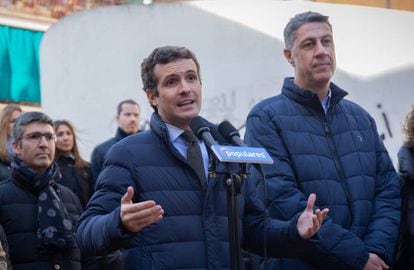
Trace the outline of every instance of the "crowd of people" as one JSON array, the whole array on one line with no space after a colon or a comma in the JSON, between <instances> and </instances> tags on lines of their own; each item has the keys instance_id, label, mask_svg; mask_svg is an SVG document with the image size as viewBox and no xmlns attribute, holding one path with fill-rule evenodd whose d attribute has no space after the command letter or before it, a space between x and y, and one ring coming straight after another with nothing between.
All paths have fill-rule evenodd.
<instances>
[{"instance_id":1,"label":"crowd of people","mask_svg":"<svg viewBox=\"0 0 414 270\"><path fill-rule=\"evenodd\" d=\"M155 48L141 64L143 89L153 110L149 130L139 130L140 106L133 100L124 100L118 104L116 117L118 128L115 136L94 148L90 163L80 156L74 126L67 120L53 120L43 112L24 112L17 104L8 104L0 114L0 269L229 269L235 256L230 241L237 241L249 255L246 267L253 269L412 269L414 265L414 138L414 106L408 114L403 129L406 139L398 154L399 171L395 170L377 130L374 119L359 105L346 99L347 92L331 81L336 65L333 31L327 16L314 12L306 12L295 15L284 28L285 43L284 56L293 67L294 77L286 77L280 94L262 101L253 107L247 117L245 140L248 146L265 148L273 160L273 164L262 165L262 169L250 168L247 181L241 181L234 207L238 209L235 223L240 230L236 237L230 233L225 179L239 172L239 167L218 161L212 152L208 141L192 129L193 120L198 118L202 103L201 94L200 65L194 53L186 47L170 46ZM203 125L220 145L231 144L215 125L205 120Z\"/></svg>"}]
</instances>

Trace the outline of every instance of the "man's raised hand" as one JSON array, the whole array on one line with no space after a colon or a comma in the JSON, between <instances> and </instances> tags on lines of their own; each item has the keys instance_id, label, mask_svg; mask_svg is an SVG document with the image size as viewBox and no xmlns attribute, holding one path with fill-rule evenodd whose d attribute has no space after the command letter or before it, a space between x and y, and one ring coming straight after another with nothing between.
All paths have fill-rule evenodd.
<instances>
[{"instance_id":1,"label":"man's raised hand","mask_svg":"<svg viewBox=\"0 0 414 270\"><path fill-rule=\"evenodd\" d=\"M130 232L137 233L145 227L154 223L162 219L164 212L161 206L156 204L155 201L151 200L137 203L134 203L132 200L134 193L133 187L129 186L127 191L121 199L121 204L120 215L121 221L124 227Z\"/></svg>"},{"instance_id":2,"label":"man's raised hand","mask_svg":"<svg viewBox=\"0 0 414 270\"><path fill-rule=\"evenodd\" d=\"M318 231L322 224L323 220L327 215L329 211L328 207L322 210L318 209L314 212L313 208L316 200L316 195L313 193L309 195L306 208L300 216L297 223L297 228L300 236L304 239L308 239L312 237Z\"/></svg>"}]
</instances>

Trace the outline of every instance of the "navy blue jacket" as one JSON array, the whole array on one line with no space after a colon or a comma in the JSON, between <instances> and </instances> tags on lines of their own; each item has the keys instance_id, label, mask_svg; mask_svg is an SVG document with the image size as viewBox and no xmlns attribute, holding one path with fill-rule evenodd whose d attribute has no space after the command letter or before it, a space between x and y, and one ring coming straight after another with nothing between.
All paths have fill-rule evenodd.
<instances>
[{"instance_id":1,"label":"navy blue jacket","mask_svg":"<svg viewBox=\"0 0 414 270\"><path fill-rule=\"evenodd\" d=\"M293 82L293 78L286 78L281 93L257 104L248 115L246 133L246 140L249 145L266 148L274 160L275 164L263 166L267 176L269 213L271 217L288 220L304 208L309 193L316 193L317 197L316 205L321 209L326 207L330 209L329 218L324 223L319 232L320 240L310 242L315 244L315 253L311 256L306 255L296 259L272 261L272 269L362 269L368 259L368 253L376 253L390 266L397 237L400 218L400 194L399 179L383 144L378 135L375 123L372 117L358 105L343 98L347 93L331 82L330 88L332 93L330 106L326 115L316 94L311 91L299 88Z\"/></svg>"},{"instance_id":2,"label":"navy blue jacket","mask_svg":"<svg viewBox=\"0 0 414 270\"><path fill-rule=\"evenodd\" d=\"M80 220L77 230L78 243L85 253L106 254L114 250L123 248L125 269L229 269L228 223L226 193L223 183L224 177L221 173L225 171L221 163L217 165L217 176L209 178L208 184L203 187L196 173L169 140L167 128L155 112L151 119L151 129L128 137L113 146L107 154L103 170L98 179L97 188ZM245 181L237 200L239 220L244 237L242 241L245 248L258 252L263 249L264 227L267 223L268 229L267 235L270 255L288 255L286 247L302 242L296 228L296 217L289 221L273 221L264 222L264 209L261 195L256 192L256 182L249 180ZM162 206L165 212L162 220L145 228L135 235L125 230L120 222L120 202L129 185L135 189L133 202L152 200ZM212 126L211 130L215 138L219 139L216 128Z\"/></svg>"}]
</instances>

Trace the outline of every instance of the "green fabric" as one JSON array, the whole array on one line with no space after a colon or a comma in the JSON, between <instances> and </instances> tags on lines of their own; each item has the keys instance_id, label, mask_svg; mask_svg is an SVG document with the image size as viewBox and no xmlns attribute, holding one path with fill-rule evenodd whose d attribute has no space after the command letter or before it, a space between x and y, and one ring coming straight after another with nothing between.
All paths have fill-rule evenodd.
<instances>
[{"instance_id":1,"label":"green fabric","mask_svg":"<svg viewBox=\"0 0 414 270\"><path fill-rule=\"evenodd\" d=\"M39 45L44 32L40 32L0 25L0 101L26 102L40 104L41 100L40 95L40 83L39 60Z\"/></svg>"}]
</instances>

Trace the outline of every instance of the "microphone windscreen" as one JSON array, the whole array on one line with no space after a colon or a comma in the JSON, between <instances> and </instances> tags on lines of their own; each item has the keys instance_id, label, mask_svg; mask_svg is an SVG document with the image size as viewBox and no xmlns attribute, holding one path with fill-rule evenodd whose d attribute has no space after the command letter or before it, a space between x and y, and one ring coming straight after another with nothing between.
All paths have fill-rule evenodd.
<instances>
[{"instance_id":1,"label":"microphone windscreen","mask_svg":"<svg viewBox=\"0 0 414 270\"><path fill-rule=\"evenodd\" d=\"M219 132L224 138L229 139L230 137L235 135L240 137L238 130L228 121L226 120L219 124L218 128Z\"/></svg>"},{"instance_id":2,"label":"microphone windscreen","mask_svg":"<svg viewBox=\"0 0 414 270\"><path fill-rule=\"evenodd\" d=\"M190 123L190 127L193 132L197 137L201 139L202 133L206 131L210 131L209 127L208 129L207 121L203 118L200 116L196 116L198 117L193 118Z\"/></svg>"}]
</instances>

